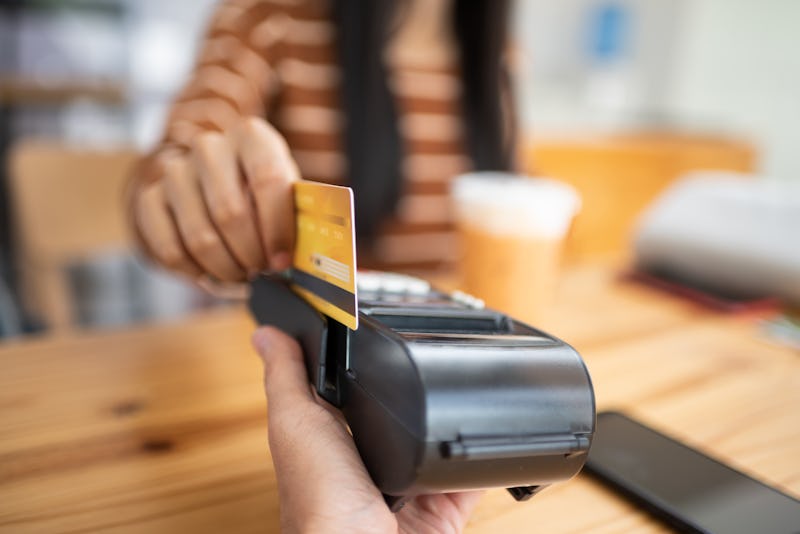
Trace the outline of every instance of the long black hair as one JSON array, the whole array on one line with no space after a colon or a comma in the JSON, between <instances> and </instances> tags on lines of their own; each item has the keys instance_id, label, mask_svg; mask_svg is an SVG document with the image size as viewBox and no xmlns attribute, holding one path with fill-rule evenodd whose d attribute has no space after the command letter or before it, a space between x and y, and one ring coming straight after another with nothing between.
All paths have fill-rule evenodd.
<instances>
[{"instance_id":1,"label":"long black hair","mask_svg":"<svg viewBox=\"0 0 800 534\"><path fill-rule=\"evenodd\" d=\"M389 90L384 54L398 0L333 0L333 17L337 26L339 54L342 76L342 103L346 118L344 148L347 158L349 183L354 187L357 229L359 237L368 240L373 237L382 219L394 210L401 191L403 148L401 142L394 99ZM508 170L512 163L512 140L508 114L503 113L503 93L510 89L508 73L502 59L507 40L509 0L453 0L452 21L459 51L462 84L461 101L466 137L466 151L475 170Z\"/></svg>"}]
</instances>

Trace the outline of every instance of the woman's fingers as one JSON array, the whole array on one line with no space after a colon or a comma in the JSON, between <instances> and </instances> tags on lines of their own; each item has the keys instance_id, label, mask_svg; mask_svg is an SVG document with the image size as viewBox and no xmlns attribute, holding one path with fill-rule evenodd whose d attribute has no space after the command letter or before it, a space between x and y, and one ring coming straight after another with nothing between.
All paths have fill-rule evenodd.
<instances>
[{"instance_id":1,"label":"woman's fingers","mask_svg":"<svg viewBox=\"0 0 800 534\"><path fill-rule=\"evenodd\" d=\"M300 178L297 167L283 138L261 118L244 118L236 127L226 133L208 132L197 135L190 153L164 151L159 157L160 176L156 188L147 195L144 203L137 199L137 227L147 235L147 244L158 261L171 268L191 275L208 274L221 281L239 281L256 272L266 269L283 270L290 266L294 240L294 207L292 184Z\"/></svg>"},{"instance_id":2,"label":"woman's fingers","mask_svg":"<svg viewBox=\"0 0 800 534\"><path fill-rule=\"evenodd\" d=\"M164 174L163 181L166 198L176 220L178 231L186 248L196 263L200 265L206 272L223 281L237 281L245 278L245 273L235 260L212 223L191 163L184 157L172 157L163 162Z\"/></svg>"},{"instance_id":3,"label":"woman's fingers","mask_svg":"<svg viewBox=\"0 0 800 534\"><path fill-rule=\"evenodd\" d=\"M192 259L184 248L167 204L162 183L157 182L144 186L139 193L134 210L135 222L146 247L157 262L169 269L180 272L192 278L196 278L201 275L203 271Z\"/></svg>"},{"instance_id":4,"label":"woman's fingers","mask_svg":"<svg viewBox=\"0 0 800 534\"><path fill-rule=\"evenodd\" d=\"M244 186L235 154L228 139L223 134L216 132L208 132L198 136L195 142L193 152L193 162L199 176L203 197L212 221L230 251L238 262L250 273L261 271L267 268L266 261L250 199L245 196Z\"/></svg>"},{"instance_id":5,"label":"woman's fingers","mask_svg":"<svg viewBox=\"0 0 800 534\"><path fill-rule=\"evenodd\" d=\"M270 268L277 270L288 268L291 262L291 252L294 246L294 203L292 193L292 184L299 179L299 173L285 142L278 132L264 121L257 118L248 118L242 122L238 129L233 134L239 157L256 209L256 216L259 231Z\"/></svg>"}]
</instances>

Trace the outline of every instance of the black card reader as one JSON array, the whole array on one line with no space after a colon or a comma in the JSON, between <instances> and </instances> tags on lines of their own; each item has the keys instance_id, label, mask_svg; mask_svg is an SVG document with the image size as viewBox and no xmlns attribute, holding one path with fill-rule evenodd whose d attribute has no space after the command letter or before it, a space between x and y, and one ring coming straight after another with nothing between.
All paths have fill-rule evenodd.
<instances>
[{"instance_id":1,"label":"black card reader","mask_svg":"<svg viewBox=\"0 0 800 534\"><path fill-rule=\"evenodd\" d=\"M354 331L317 311L292 291L285 277L266 274L253 282L250 307L258 323L276 326L296 338L302 347L311 383L321 397L341 409L369 474L394 511L414 495L506 486L517 500L525 500L545 486L574 477L584 465L595 429L595 402L590 376L579 354L568 344L499 312L483 308L480 301L462 293L448 294L432 289L419 279L377 273L359 274L359 328Z\"/></svg>"}]
</instances>

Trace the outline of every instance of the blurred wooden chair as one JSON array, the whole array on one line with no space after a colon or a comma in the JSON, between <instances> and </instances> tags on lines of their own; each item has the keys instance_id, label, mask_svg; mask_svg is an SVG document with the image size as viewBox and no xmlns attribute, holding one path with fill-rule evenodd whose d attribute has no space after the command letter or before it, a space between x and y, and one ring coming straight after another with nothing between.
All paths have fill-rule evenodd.
<instances>
[{"instance_id":1,"label":"blurred wooden chair","mask_svg":"<svg viewBox=\"0 0 800 534\"><path fill-rule=\"evenodd\" d=\"M73 310L66 268L72 264L86 259L99 252L125 250L131 247L123 205L123 197L126 179L138 153L131 149L104 150L77 148L47 142L23 141L12 147L9 159L9 174L19 253L19 269L25 308L51 328L63 329L73 324Z\"/></svg>"},{"instance_id":2,"label":"blurred wooden chair","mask_svg":"<svg viewBox=\"0 0 800 534\"><path fill-rule=\"evenodd\" d=\"M745 142L717 137L665 132L643 132L630 134L552 139L538 139L524 147L523 159L526 173L555 178L573 185L582 196L583 204L581 211L576 218L567 243L566 256L569 261L621 253L627 250L636 221L646 207L674 180L692 170L726 170L744 172L754 172L757 154L752 146Z\"/></svg>"}]
</instances>

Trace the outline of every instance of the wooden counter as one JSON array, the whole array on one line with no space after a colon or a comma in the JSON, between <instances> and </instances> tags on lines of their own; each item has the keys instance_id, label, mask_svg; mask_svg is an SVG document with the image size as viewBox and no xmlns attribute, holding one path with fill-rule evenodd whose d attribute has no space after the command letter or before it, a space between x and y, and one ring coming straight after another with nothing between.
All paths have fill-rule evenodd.
<instances>
[{"instance_id":1,"label":"wooden counter","mask_svg":"<svg viewBox=\"0 0 800 534\"><path fill-rule=\"evenodd\" d=\"M268 450L260 365L248 342L253 325L242 308L232 308L205 313L171 325L147 326L111 332L91 332L15 342L0 346L0 532L278 532L278 507L275 481ZM619 407L649 423L706 450L765 481L800 495L800 358L797 352L762 339L756 320L716 315L643 287L620 282L613 269L602 264L572 268L562 283L559 302L542 326L573 344L584 355L594 381L599 409ZM502 489L488 492L466 528L469 533L529 532L661 532L665 528L583 475L572 481L548 489L527 503L516 503Z\"/></svg>"}]
</instances>

